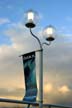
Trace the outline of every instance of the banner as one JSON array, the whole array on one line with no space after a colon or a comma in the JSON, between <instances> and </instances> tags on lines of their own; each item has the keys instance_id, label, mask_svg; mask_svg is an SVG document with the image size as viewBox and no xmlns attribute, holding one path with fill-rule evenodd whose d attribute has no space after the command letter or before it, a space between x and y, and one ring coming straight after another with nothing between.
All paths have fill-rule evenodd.
<instances>
[{"instance_id":1,"label":"banner","mask_svg":"<svg viewBox=\"0 0 72 108\"><path fill-rule=\"evenodd\" d=\"M31 52L31 53L26 54L21 57L23 57L23 61L24 73L25 81L25 85L26 89L24 99L22 100L29 101L36 101L37 92L37 88L36 75L36 71L35 58L35 52Z\"/></svg>"}]
</instances>

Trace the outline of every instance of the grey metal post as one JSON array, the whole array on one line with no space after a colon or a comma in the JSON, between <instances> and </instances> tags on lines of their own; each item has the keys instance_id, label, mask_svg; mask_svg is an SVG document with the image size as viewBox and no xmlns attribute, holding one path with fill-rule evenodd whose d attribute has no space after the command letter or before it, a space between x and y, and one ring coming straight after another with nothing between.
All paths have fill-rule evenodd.
<instances>
[{"instance_id":1,"label":"grey metal post","mask_svg":"<svg viewBox=\"0 0 72 108\"><path fill-rule=\"evenodd\" d=\"M31 29L30 27L30 32L35 39L36 37L36 39L38 42L40 46L39 55L40 60L39 69L40 69L39 72L39 108L42 108L43 106L43 50L42 45L38 37L33 34Z\"/></svg>"},{"instance_id":2,"label":"grey metal post","mask_svg":"<svg viewBox=\"0 0 72 108\"><path fill-rule=\"evenodd\" d=\"M42 108L43 106L43 48L39 53L40 62L39 67L40 65L39 70L40 68L39 75L39 108Z\"/></svg>"}]
</instances>

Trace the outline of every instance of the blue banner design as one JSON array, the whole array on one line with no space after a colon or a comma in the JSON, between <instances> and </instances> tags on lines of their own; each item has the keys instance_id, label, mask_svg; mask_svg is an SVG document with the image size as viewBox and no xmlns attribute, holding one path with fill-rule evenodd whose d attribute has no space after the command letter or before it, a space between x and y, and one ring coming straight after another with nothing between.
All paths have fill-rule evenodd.
<instances>
[{"instance_id":1,"label":"blue banner design","mask_svg":"<svg viewBox=\"0 0 72 108\"><path fill-rule=\"evenodd\" d=\"M28 53L22 56L23 58L23 62L24 72L25 80L25 84L26 90L25 95L23 100L28 101L36 101L37 93L37 88L36 75L36 71L35 58L35 52L30 52L32 53Z\"/></svg>"}]
</instances>

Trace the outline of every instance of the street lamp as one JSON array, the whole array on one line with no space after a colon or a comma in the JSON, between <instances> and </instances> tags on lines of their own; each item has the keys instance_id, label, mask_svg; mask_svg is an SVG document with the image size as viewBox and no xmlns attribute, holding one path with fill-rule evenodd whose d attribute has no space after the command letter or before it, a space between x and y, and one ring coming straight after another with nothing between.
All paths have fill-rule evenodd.
<instances>
[{"instance_id":1,"label":"street lamp","mask_svg":"<svg viewBox=\"0 0 72 108\"><path fill-rule=\"evenodd\" d=\"M29 28L34 28L36 25L36 21L38 18L38 14L35 12L31 10L30 10L26 12L25 16L26 22L25 26Z\"/></svg>"},{"instance_id":2,"label":"street lamp","mask_svg":"<svg viewBox=\"0 0 72 108\"><path fill-rule=\"evenodd\" d=\"M52 41L55 39L55 28L52 25L50 25L45 28L43 32L43 35L46 40L44 43L41 43L40 39L37 36L34 35L32 31L32 28L34 28L36 25L35 21L37 17L37 13L31 10L27 11L27 13L26 13L26 22L25 25L26 27L30 29L30 32L32 36L33 36L38 42L40 46L40 50L39 51L40 51L40 72L39 72L39 108L42 108L42 105L43 105L43 47L42 48L43 44L50 45ZM48 41L47 43L46 41ZM49 42L49 43L48 43Z\"/></svg>"},{"instance_id":3,"label":"street lamp","mask_svg":"<svg viewBox=\"0 0 72 108\"><path fill-rule=\"evenodd\" d=\"M55 38L55 34L56 36L55 32L55 28L51 25L48 26L44 29L43 34L45 37L47 41L53 41Z\"/></svg>"}]
</instances>

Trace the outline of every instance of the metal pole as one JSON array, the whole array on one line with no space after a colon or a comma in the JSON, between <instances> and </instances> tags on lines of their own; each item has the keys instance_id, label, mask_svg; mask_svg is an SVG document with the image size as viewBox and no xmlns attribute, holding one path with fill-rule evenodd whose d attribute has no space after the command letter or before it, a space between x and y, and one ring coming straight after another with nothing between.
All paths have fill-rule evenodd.
<instances>
[{"instance_id":1,"label":"metal pole","mask_svg":"<svg viewBox=\"0 0 72 108\"><path fill-rule=\"evenodd\" d=\"M43 48L39 53L40 58L39 56L40 60L40 62L39 67L40 65L39 70L40 68L39 73L39 108L42 108L43 106Z\"/></svg>"},{"instance_id":2,"label":"metal pole","mask_svg":"<svg viewBox=\"0 0 72 108\"><path fill-rule=\"evenodd\" d=\"M40 62L39 67L40 71L39 69L39 108L42 108L43 106L43 50L42 45L38 37L33 34L31 29L30 27L30 32L32 35L38 42L40 46L39 57L40 55L39 59L40 57Z\"/></svg>"}]
</instances>

